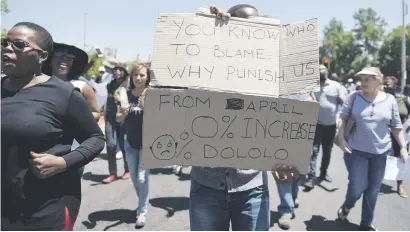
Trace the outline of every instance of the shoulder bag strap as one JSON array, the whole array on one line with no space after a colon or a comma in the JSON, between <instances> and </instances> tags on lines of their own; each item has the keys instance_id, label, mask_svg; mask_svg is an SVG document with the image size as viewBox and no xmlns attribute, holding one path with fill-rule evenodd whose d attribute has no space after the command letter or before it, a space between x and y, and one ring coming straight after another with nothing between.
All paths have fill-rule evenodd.
<instances>
[{"instance_id":1,"label":"shoulder bag strap","mask_svg":"<svg viewBox=\"0 0 410 232\"><path fill-rule=\"evenodd\" d=\"M360 92L356 91L353 96L352 103L352 104L349 110L349 114L348 117L351 118L353 109L354 107L355 102L356 98L359 93Z\"/></svg>"}]
</instances>

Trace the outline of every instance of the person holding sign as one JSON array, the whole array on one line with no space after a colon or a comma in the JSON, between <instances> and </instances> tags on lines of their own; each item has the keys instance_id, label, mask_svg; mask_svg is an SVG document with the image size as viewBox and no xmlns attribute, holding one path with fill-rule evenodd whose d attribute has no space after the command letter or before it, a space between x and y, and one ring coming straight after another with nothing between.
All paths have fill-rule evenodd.
<instances>
[{"instance_id":1,"label":"person holding sign","mask_svg":"<svg viewBox=\"0 0 410 232\"><path fill-rule=\"evenodd\" d=\"M124 84L128 75L127 70L123 67L117 66L113 68L114 78L107 86L107 90L108 94L107 101L105 107L105 135L106 137L108 162L110 175L102 181L107 184L108 184L118 179L117 172L116 156L117 140L124 157L124 167L125 171L121 179L128 179L130 175L126 158L124 146L124 134L123 129L120 123L116 121L117 107L121 105L120 92L125 91Z\"/></svg>"},{"instance_id":2,"label":"person holding sign","mask_svg":"<svg viewBox=\"0 0 410 232\"><path fill-rule=\"evenodd\" d=\"M344 151L344 158L348 173L349 182L345 200L337 212L339 219L344 220L363 194L362 216L359 230L367 230L371 231L376 230L373 224L374 214L376 204L382 181L384 177L387 155L391 154L392 150L391 132L397 141L400 148L400 155L403 160L407 162L409 157L405 141L397 103L395 97L390 94L381 91L383 76L379 68L373 67L366 67L356 75L360 77L363 90L351 93L343 106L340 114L341 122L337 138L339 147Z\"/></svg>"},{"instance_id":3,"label":"person holding sign","mask_svg":"<svg viewBox=\"0 0 410 232\"><path fill-rule=\"evenodd\" d=\"M148 66L137 63L132 67L130 77L130 87L125 94L123 92L120 96L121 104L118 108L118 112L116 116L118 122L124 121L123 126L126 138L124 142L125 153L132 180L139 200L139 203L137 211L136 228L141 228L145 226L148 206L148 200L149 184L148 182L149 170L141 170L140 165L140 157L142 146L143 100L142 101L144 93L149 85L150 79L150 74Z\"/></svg>"},{"instance_id":4,"label":"person holding sign","mask_svg":"<svg viewBox=\"0 0 410 232\"><path fill-rule=\"evenodd\" d=\"M223 230L229 230L231 224L233 230L269 230L270 223L269 192L267 184L267 173L255 170L244 170L232 168L222 168L192 167L191 176L190 205L189 209L191 230L206 230L210 231ZM217 15L217 18L225 20L231 17L239 17L243 18L256 17L259 15L257 9L250 5L243 4L234 6L226 13L217 7L211 6L209 11L213 14ZM299 174L295 168L286 165L273 168L272 174L277 182L284 183L292 183L298 178Z\"/></svg>"}]
</instances>

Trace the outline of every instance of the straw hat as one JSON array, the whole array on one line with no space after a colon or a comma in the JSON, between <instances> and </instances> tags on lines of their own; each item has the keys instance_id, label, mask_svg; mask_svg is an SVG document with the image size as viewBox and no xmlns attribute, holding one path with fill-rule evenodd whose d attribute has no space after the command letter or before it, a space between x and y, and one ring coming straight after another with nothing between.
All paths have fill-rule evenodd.
<instances>
[{"instance_id":1,"label":"straw hat","mask_svg":"<svg viewBox=\"0 0 410 232\"><path fill-rule=\"evenodd\" d=\"M361 71L356 74L356 76L368 75L373 76L377 79L381 80L383 79L383 75L379 68L377 67L366 67L361 70Z\"/></svg>"}]
</instances>

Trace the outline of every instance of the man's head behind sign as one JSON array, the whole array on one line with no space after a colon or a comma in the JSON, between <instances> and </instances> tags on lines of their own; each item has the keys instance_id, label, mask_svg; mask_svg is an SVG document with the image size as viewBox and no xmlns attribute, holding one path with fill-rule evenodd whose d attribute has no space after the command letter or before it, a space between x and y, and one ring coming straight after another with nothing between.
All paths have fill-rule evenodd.
<instances>
[{"instance_id":1,"label":"man's head behind sign","mask_svg":"<svg viewBox=\"0 0 410 232\"><path fill-rule=\"evenodd\" d=\"M246 4L241 4L231 7L228 11L228 13L230 13L232 17L246 18L253 17L258 17L259 15L258 11L254 6Z\"/></svg>"}]
</instances>

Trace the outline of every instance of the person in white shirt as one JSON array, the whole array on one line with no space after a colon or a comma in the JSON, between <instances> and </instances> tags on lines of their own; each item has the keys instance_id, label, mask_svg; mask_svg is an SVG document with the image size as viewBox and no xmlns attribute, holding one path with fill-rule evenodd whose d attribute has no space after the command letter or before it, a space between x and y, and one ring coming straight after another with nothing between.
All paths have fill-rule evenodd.
<instances>
[{"instance_id":1,"label":"person in white shirt","mask_svg":"<svg viewBox=\"0 0 410 232\"><path fill-rule=\"evenodd\" d=\"M101 82L102 84L102 79L103 75L107 72L106 71L104 66L100 66L98 69L98 75L94 78L96 83L100 84Z\"/></svg>"},{"instance_id":2,"label":"person in white shirt","mask_svg":"<svg viewBox=\"0 0 410 232\"><path fill-rule=\"evenodd\" d=\"M313 145L313 149L311 159L310 168L308 176L308 181L304 184L307 190L313 189L315 185L316 173L316 160L321 146L322 148L322 157L320 170L319 181L326 181L331 182L331 179L328 174L328 169L330 162L333 145L333 141L336 134L337 114L341 105L342 105L346 96L344 91L339 83L328 78L328 71L325 65L320 65L319 72L320 70L320 91L314 93L317 100L320 104L320 107Z\"/></svg>"}]
</instances>

